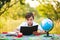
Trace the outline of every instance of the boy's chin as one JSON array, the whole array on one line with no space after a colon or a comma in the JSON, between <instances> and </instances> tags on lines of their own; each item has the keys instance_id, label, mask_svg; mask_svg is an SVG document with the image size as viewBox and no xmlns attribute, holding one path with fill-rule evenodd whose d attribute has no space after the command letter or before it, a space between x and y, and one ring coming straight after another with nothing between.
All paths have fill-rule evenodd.
<instances>
[{"instance_id":1,"label":"boy's chin","mask_svg":"<svg viewBox=\"0 0 60 40\"><path fill-rule=\"evenodd\" d=\"M32 26L32 24L31 24L27 26Z\"/></svg>"}]
</instances>

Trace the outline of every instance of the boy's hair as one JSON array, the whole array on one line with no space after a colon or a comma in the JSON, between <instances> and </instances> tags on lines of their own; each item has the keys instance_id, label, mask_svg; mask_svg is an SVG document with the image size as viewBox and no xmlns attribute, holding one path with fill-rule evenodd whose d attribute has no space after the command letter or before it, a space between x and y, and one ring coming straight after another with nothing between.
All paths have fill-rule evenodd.
<instances>
[{"instance_id":1,"label":"boy's hair","mask_svg":"<svg viewBox=\"0 0 60 40\"><path fill-rule=\"evenodd\" d=\"M34 20L34 16L32 12L30 12L26 14L25 17L27 19L31 17L33 17Z\"/></svg>"}]
</instances>

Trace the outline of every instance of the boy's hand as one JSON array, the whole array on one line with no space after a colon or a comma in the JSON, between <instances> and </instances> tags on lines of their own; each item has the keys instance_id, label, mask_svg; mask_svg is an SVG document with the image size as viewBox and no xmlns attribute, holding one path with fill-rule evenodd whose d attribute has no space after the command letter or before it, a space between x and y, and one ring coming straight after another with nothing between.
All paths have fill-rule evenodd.
<instances>
[{"instance_id":1,"label":"boy's hand","mask_svg":"<svg viewBox=\"0 0 60 40\"><path fill-rule=\"evenodd\" d=\"M33 34L36 35L40 35L40 33L36 31L34 31Z\"/></svg>"},{"instance_id":2,"label":"boy's hand","mask_svg":"<svg viewBox=\"0 0 60 40\"><path fill-rule=\"evenodd\" d=\"M46 32L45 31L37 32L39 31L34 31L33 34L35 35L46 34Z\"/></svg>"}]
</instances>

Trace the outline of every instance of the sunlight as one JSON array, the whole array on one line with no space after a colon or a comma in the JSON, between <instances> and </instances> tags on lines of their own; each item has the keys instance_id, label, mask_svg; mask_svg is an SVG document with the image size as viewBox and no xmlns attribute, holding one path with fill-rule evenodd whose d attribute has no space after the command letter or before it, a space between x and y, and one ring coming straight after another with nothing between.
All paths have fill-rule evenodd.
<instances>
[{"instance_id":1,"label":"sunlight","mask_svg":"<svg viewBox=\"0 0 60 40\"><path fill-rule=\"evenodd\" d=\"M27 5L27 2L30 6L31 7L36 8L40 3L38 1L34 0L33 1L31 0L26 0L25 2Z\"/></svg>"}]
</instances>

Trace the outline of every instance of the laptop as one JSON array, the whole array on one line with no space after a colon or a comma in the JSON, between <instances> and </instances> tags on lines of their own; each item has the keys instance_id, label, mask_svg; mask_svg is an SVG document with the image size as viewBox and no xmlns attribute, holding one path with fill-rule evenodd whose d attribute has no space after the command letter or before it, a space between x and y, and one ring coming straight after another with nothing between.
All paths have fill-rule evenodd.
<instances>
[{"instance_id":1,"label":"laptop","mask_svg":"<svg viewBox=\"0 0 60 40\"><path fill-rule=\"evenodd\" d=\"M23 33L23 35L32 35L33 33L33 32L38 30L38 25L37 25L30 27L26 26L22 26L21 25L20 32Z\"/></svg>"}]
</instances>

